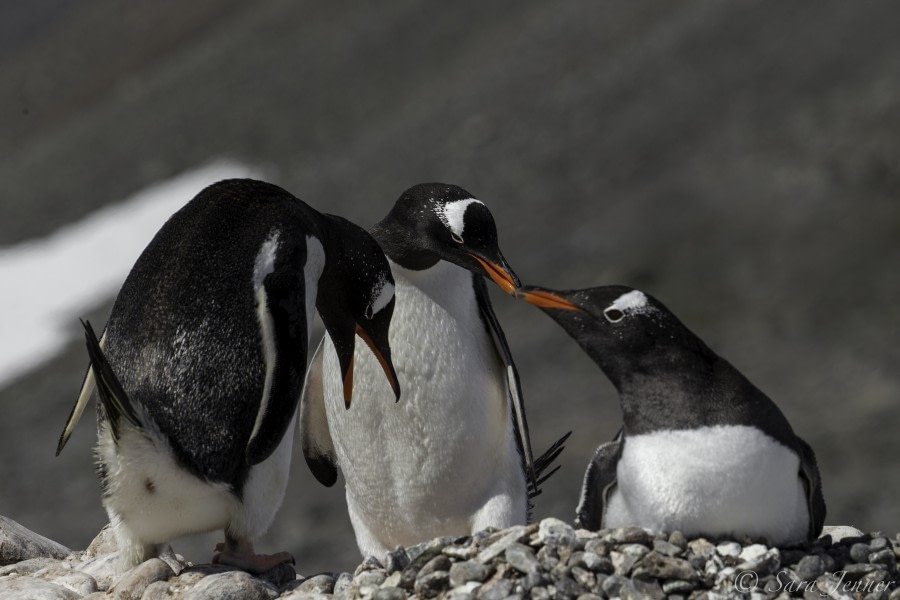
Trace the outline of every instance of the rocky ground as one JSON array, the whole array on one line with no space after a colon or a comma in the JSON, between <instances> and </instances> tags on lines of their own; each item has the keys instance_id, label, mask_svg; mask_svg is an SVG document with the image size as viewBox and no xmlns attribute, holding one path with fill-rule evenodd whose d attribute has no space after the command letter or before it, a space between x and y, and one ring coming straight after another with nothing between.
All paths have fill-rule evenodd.
<instances>
[{"instance_id":1,"label":"rocky ground","mask_svg":"<svg viewBox=\"0 0 900 600\"><path fill-rule=\"evenodd\" d=\"M370 557L350 572L300 575L288 564L257 577L221 565L194 565L171 552L115 577L116 548L109 531L105 528L85 551L71 551L0 516L0 566L0 597L9 600L70 600L78 598L103 598L156 600L369 598L380 600L413 598L542 599L556 598L691 599L738 598L831 598L900 599L900 575L896 566L900 553L900 535L890 539L879 533L864 534L850 527L828 528L818 541L801 547L773 548L749 539L727 540L688 539L678 531L668 535L634 527L596 532L577 530L561 520L549 518L533 524L457 538L438 538L407 548L398 548L380 561Z\"/></svg>"}]
</instances>

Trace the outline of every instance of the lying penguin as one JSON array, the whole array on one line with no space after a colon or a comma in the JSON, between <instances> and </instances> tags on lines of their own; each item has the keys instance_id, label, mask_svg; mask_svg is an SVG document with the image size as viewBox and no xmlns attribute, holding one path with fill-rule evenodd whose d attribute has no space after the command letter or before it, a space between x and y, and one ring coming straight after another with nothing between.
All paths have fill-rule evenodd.
<instances>
[{"instance_id":1,"label":"lying penguin","mask_svg":"<svg viewBox=\"0 0 900 600\"><path fill-rule=\"evenodd\" d=\"M528 286L521 291L526 300L540 307L572 336L614 384L620 396L624 425L614 440L600 446L586 472L576 519L578 526L593 530L633 525L664 531L679 530L688 535L765 537L774 546L816 539L822 528L826 510L814 451L795 433L778 407L729 363L706 346L660 302L640 291L617 285L561 292Z\"/></svg>"},{"instance_id":2,"label":"lying penguin","mask_svg":"<svg viewBox=\"0 0 900 600\"><path fill-rule=\"evenodd\" d=\"M359 391L353 408L346 406L339 392L342 376L330 342L326 338L312 361L302 404L301 429L305 458L321 483L333 486L339 466L344 476L348 509L361 554L380 557L398 545L408 546L432 537L468 534L490 526L500 528L527 522L529 499L539 493L539 485L549 475L548 468L562 448L563 438L537 460L533 460L518 375L505 337L490 303L485 277L511 295L521 284L499 250L495 222L486 205L459 186L436 183L416 185L403 193L390 212L372 231L390 260L396 283L396 308L390 339L404 392L402 403L390 404L391 391L377 376L378 364L369 357L357 354L356 383Z\"/></svg>"},{"instance_id":3,"label":"lying penguin","mask_svg":"<svg viewBox=\"0 0 900 600\"><path fill-rule=\"evenodd\" d=\"M99 391L97 461L106 509L117 536L124 569L157 555L163 543L181 535L223 529L226 536L213 560L258 573L293 559L289 554L255 555L252 542L267 530L284 496L294 434L285 434L294 419L303 384L313 311L317 308L335 348L343 373L352 373L356 334L365 340L383 367L393 394L400 395L387 337L394 306L392 273L381 249L367 232L340 217L321 214L279 187L255 180L226 180L207 187L169 219L137 260L116 299L102 339L98 341L89 323L85 325L91 368L56 449L59 454L86 406L95 383ZM350 401L352 379L342 393Z\"/></svg>"}]
</instances>

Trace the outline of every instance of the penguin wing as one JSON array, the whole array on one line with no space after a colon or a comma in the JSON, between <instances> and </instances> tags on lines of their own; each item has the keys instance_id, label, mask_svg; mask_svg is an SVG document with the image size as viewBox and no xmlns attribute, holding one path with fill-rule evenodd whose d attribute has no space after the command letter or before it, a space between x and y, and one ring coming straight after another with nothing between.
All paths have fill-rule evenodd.
<instances>
[{"instance_id":1,"label":"penguin wing","mask_svg":"<svg viewBox=\"0 0 900 600\"><path fill-rule=\"evenodd\" d=\"M621 429L615 439L599 446L585 473L581 496L576 511L575 523L577 527L595 531L602 529L602 522L606 507L608 496L617 483L617 466L622 453L623 439L623 433Z\"/></svg>"},{"instance_id":2,"label":"penguin wing","mask_svg":"<svg viewBox=\"0 0 900 600\"><path fill-rule=\"evenodd\" d=\"M113 433L115 439L119 439L119 429L122 418L136 428L142 428L141 422L134 407L106 358L90 323L83 321L87 348L99 393L100 400ZM77 403L72 415L79 409Z\"/></svg>"},{"instance_id":3,"label":"penguin wing","mask_svg":"<svg viewBox=\"0 0 900 600\"><path fill-rule=\"evenodd\" d=\"M95 388L95 378L93 369L89 366L86 371L83 381L81 391L76 402L71 411L59 440L55 455L58 456L68 441L75 427L80 419L87 404ZM98 342L101 349L103 348L105 339L105 331Z\"/></svg>"},{"instance_id":4,"label":"penguin wing","mask_svg":"<svg viewBox=\"0 0 900 600\"><path fill-rule=\"evenodd\" d=\"M324 397L323 376L324 337L316 350L307 372L301 402L299 424L300 437L304 456L310 469L318 481L329 488L337 481L337 463L335 450L328 426Z\"/></svg>"},{"instance_id":5,"label":"penguin wing","mask_svg":"<svg viewBox=\"0 0 900 600\"><path fill-rule=\"evenodd\" d=\"M304 273L295 269L288 264L269 273L257 291L257 308L266 370L264 386L254 425L245 452L247 462L251 465L259 464L273 453L289 428L301 394L303 377L305 373L308 344L305 284Z\"/></svg>"},{"instance_id":6,"label":"penguin wing","mask_svg":"<svg viewBox=\"0 0 900 600\"><path fill-rule=\"evenodd\" d=\"M493 339L496 350L505 367L506 375L508 396L511 402L513 418L517 444L522 454L527 478L530 482L530 488L529 495L536 495L539 491L528 427L524 406L524 399L521 390L519 375L515 365L506 339L491 305L486 284L481 276L473 274L473 285L481 315Z\"/></svg>"},{"instance_id":7,"label":"penguin wing","mask_svg":"<svg viewBox=\"0 0 900 600\"><path fill-rule=\"evenodd\" d=\"M809 512L809 539L814 540L819 536L823 528L826 512L826 507L823 495L820 476L815 455L811 447L801 438L797 437L800 460L800 476L806 492Z\"/></svg>"}]
</instances>

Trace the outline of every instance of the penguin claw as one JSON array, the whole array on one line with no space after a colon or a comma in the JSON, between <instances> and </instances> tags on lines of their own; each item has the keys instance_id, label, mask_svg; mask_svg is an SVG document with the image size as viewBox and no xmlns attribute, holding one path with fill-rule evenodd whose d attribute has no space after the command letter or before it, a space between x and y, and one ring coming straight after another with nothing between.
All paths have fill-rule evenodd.
<instances>
[{"instance_id":1,"label":"penguin claw","mask_svg":"<svg viewBox=\"0 0 900 600\"><path fill-rule=\"evenodd\" d=\"M296 564L293 556L287 552L281 552L269 555L259 554L248 554L229 552L224 551L224 544L221 543L216 545L216 551L213 556L211 563L232 566L257 575L264 573L282 564L290 563L292 565Z\"/></svg>"}]
</instances>

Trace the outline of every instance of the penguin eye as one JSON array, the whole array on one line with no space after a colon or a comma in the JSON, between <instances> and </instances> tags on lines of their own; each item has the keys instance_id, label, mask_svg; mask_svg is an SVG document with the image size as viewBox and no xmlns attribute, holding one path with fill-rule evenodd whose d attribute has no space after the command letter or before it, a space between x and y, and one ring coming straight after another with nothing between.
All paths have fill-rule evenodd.
<instances>
[{"instance_id":1,"label":"penguin eye","mask_svg":"<svg viewBox=\"0 0 900 600\"><path fill-rule=\"evenodd\" d=\"M365 318L369 320L373 318L374 314L373 307L371 303L366 306L366 308L364 314Z\"/></svg>"},{"instance_id":2,"label":"penguin eye","mask_svg":"<svg viewBox=\"0 0 900 600\"><path fill-rule=\"evenodd\" d=\"M459 244L463 244L464 242L463 238L455 232L451 231L451 236L453 240L454 241Z\"/></svg>"},{"instance_id":3,"label":"penguin eye","mask_svg":"<svg viewBox=\"0 0 900 600\"><path fill-rule=\"evenodd\" d=\"M611 308L604 311L604 315L607 320L612 323L616 323L620 321L624 318L624 313L620 310Z\"/></svg>"}]
</instances>

